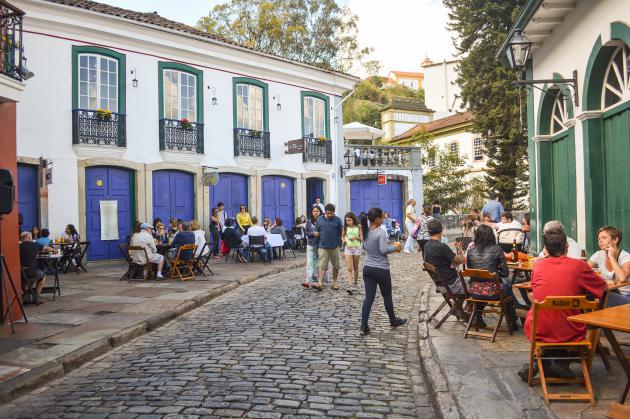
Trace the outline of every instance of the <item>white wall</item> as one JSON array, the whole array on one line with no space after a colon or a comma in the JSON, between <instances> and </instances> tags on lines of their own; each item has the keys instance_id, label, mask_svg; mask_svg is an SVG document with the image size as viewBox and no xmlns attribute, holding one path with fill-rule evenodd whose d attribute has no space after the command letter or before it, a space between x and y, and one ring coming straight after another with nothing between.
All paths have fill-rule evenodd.
<instances>
[{"instance_id":1,"label":"white wall","mask_svg":"<svg viewBox=\"0 0 630 419\"><path fill-rule=\"evenodd\" d=\"M460 95L461 91L460 87L455 82L457 76L456 67L457 63L444 61L443 63L436 63L423 68L424 76L423 86L425 93L425 103L427 107L436 111L434 115L434 120L442 118L462 111L460 107L462 100L458 98L456 102L455 97Z\"/></svg>"}]
</instances>

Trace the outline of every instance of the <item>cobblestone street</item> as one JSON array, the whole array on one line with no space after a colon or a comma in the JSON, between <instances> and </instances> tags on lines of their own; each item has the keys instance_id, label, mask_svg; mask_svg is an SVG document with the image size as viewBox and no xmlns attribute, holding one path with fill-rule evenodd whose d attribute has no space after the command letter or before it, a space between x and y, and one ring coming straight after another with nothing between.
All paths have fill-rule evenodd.
<instances>
[{"instance_id":1,"label":"cobblestone street","mask_svg":"<svg viewBox=\"0 0 630 419\"><path fill-rule=\"evenodd\" d=\"M363 291L351 297L342 290L318 292L304 289L300 286L304 270L297 269L258 280L220 297L148 335L143 336L78 369L67 376L1 407L0 417L116 416L128 417L175 414L194 415L268 417L303 415L371 417L432 417L433 413L420 372L416 333L418 296L423 282L418 280L419 258L415 255L393 255L394 301L398 316L409 317L411 326L391 329L379 295L375 301L370 322L372 335L362 338L358 332Z\"/></svg>"}]
</instances>

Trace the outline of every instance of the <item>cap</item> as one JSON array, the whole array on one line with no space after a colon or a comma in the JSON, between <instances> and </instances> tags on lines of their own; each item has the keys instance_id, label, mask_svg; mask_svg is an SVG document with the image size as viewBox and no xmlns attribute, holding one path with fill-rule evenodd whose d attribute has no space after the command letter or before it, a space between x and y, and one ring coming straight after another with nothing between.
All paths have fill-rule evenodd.
<instances>
[{"instance_id":1,"label":"cap","mask_svg":"<svg viewBox=\"0 0 630 419\"><path fill-rule=\"evenodd\" d=\"M153 226L147 223L142 223L140 227L141 229L152 228L153 228Z\"/></svg>"}]
</instances>

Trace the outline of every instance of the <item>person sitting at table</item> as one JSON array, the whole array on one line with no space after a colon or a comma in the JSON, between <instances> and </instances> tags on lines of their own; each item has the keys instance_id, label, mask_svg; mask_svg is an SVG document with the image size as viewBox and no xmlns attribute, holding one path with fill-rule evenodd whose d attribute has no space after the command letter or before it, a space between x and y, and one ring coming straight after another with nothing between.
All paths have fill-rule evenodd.
<instances>
[{"instance_id":1,"label":"person sitting at table","mask_svg":"<svg viewBox=\"0 0 630 419\"><path fill-rule=\"evenodd\" d=\"M497 226L497 235L499 244L504 252L508 253L512 251L513 244L516 243L519 250L522 246L523 240L522 226L518 221L514 220L512 214L509 212L504 212L501 216L501 221Z\"/></svg>"},{"instance_id":2,"label":"person sitting at table","mask_svg":"<svg viewBox=\"0 0 630 419\"><path fill-rule=\"evenodd\" d=\"M154 219L152 224L153 226L153 233L155 236L155 232L157 229L157 225L159 224L163 224L162 220L159 217Z\"/></svg>"},{"instance_id":3,"label":"person sitting at table","mask_svg":"<svg viewBox=\"0 0 630 419\"><path fill-rule=\"evenodd\" d=\"M584 261L567 257L569 247L566 234L559 228L547 229L542 235L547 257L537 262L531 276L531 286L534 300L541 303L547 296L577 296L590 295L596 298L601 298L607 287L606 282L595 274ZM569 316L580 314L580 310L541 310L538 315L536 337L539 341L552 343L578 341L584 339L587 326L566 320ZM542 360L546 372L549 367L549 372L553 375L566 378L573 376L568 364L568 360ZM533 305L527 315L524 328L525 334L531 342L532 335ZM523 380L527 381L528 377L529 364L527 364L517 373ZM567 353L556 349L552 355L563 356ZM534 376L538 373L535 363L534 370Z\"/></svg>"},{"instance_id":4,"label":"person sitting at table","mask_svg":"<svg viewBox=\"0 0 630 419\"><path fill-rule=\"evenodd\" d=\"M270 234L281 234L283 241L287 242L287 238L286 229L283 225L283 221L279 218L275 218L275 222L270 231Z\"/></svg>"},{"instance_id":5,"label":"person sitting at table","mask_svg":"<svg viewBox=\"0 0 630 419\"><path fill-rule=\"evenodd\" d=\"M459 242L455 242L456 253L452 251L450 247L442 242L443 225L439 220L432 218L426 222L429 239L425 245L423 255L424 261L434 266L446 282L453 293L461 295L464 293L458 272L455 268L466 261ZM469 317L460 305L454 313L458 320L462 320L467 321ZM438 284L436 284L436 288L437 292L444 293L447 291Z\"/></svg>"},{"instance_id":6,"label":"person sitting at table","mask_svg":"<svg viewBox=\"0 0 630 419\"><path fill-rule=\"evenodd\" d=\"M81 241L80 236L78 232L73 224L68 224L66 227L63 238L65 243L76 243Z\"/></svg>"},{"instance_id":7,"label":"person sitting at table","mask_svg":"<svg viewBox=\"0 0 630 419\"><path fill-rule=\"evenodd\" d=\"M272 223L270 218L269 217L265 217L263 223L263 227L267 233L270 233L270 231L272 227Z\"/></svg>"},{"instance_id":8,"label":"person sitting at table","mask_svg":"<svg viewBox=\"0 0 630 419\"><path fill-rule=\"evenodd\" d=\"M207 255L210 251L210 247L204 247L206 242L205 233L201 228L198 220L192 220L190 223L195 239L196 249L195 254L195 258L198 258L200 255L203 256Z\"/></svg>"},{"instance_id":9,"label":"person sitting at table","mask_svg":"<svg viewBox=\"0 0 630 419\"><path fill-rule=\"evenodd\" d=\"M147 263L147 259L157 265L157 278L163 278L162 272L165 262L164 256L158 253L152 233L152 226L147 223L142 223L140 226L140 231L133 234L131 238L131 246L136 246L143 247L146 251L146 257L144 252L138 251L131 251L129 252L134 262L140 265L144 265Z\"/></svg>"},{"instance_id":10,"label":"person sitting at table","mask_svg":"<svg viewBox=\"0 0 630 419\"><path fill-rule=\"evenodd\" d=\"M172 217L169 221L169 226L168 230L169 242L173 238L178 231L178 225L179 223L177 218L176 217Z\"/></svg>"},{"instance_id":11,"label":"person sitting at table","mask_svg":"<svg viewBox=\"0 0 630 419\"><path fill-rule=\"evenodd\" d=\"M482 220L481 224L484 224L490 227L495 231L496 236L497 224L492 221L491 214L488 212L483 212L482 215Z\"/></svg>"},{"instance_id":12,"label":"person sitting at table","mask_svg":"<svg viewBox=\"0 0 630 419\"><path fill-rule=\"evenodd\" d=\"M37 241L41 236L41 234L40 230L38 226L33 226L31 230L32 236L33 241Z\"/></svg>"},{"instance_id":13,"label":"person sitting at table","mask_svg":"<svg viewBox=\"0 0 630 419\"><path fill-rule=\"evenodd\" d=\"M240 233L235 224L236 224L235 219L230 217L226 219L225 224L225 229L223 232L223 239L229 249L236 249L237 258L240 262L247 263L247 259L243 255L243 244Z\"/></svg>"},{"instance_id":14,"label":"person sitting at table","mask_svg":"<svg viewBox=\"0 0 630 419\"><path fill-rule=\"evenodd\" d=\"M20 233L20 262L21 268L26 268L25 273L25 279L30 285L35 287L34 294L31 301L38 305L45 303L40 296L45 284L46 273L38 268L38 264L37 257L39 252L54 252L53 248L48 246L44 246L32 240L32 233L27 231Z\"/></svg>"},{"instance_id":15,"label":"person sitting at table","mask_svg":"<svg viewBox=\"0 0 630 419\"><path fill-rule=\"evenodd\" d=\"M474 236L474 240L468 248L466 255L466 266L470 269L477 269L486 270L492 273L499 273L500 277L507 278L509 275L509 271L502 248L496 243L496 239L492 228L486 225L480 225L475 232ZM498 300L498 289L495 282L486 279L476 278L471 278L468 286L468 290L472 298L487 300ZM508 305L506 314L508 325L513 331L518 329L516 322L516 313L513 299ZM482 311L475 311L474 315L473 326L486 327ZM502 283L502 293L504 297L513 296L512 289L507 283Z\"/></svg>"},{"instance_id":16,"label":"person sitting at table","mask_svg":"<svg viewBox=\"0 0 630 419\"><path fill-rule=\"evenodd\" d=\"M627 283L630 277L630 254L619 247L622 240L622 232L618 229L612 226L606 226L598 229L598 243L600 250L594 253L588 261L588 265L592 268L597 268L601 277L611 284ZM609 292L608 297L608 306L614 306L630 304L630 285L618 289L618 292Z\"/></svg>"},{"instance_id":17,"label":"person sitting at table","mask_svg":"<svg viewBox=\"0 0 630 419\"><path fill-rule=\"evenodd\" d=\"M240 205L239 212L236 217L236 221L242 233L246 234L249 228L252 224L251 217L247 210L246 205Z\"/></svg>"},{"instance_id":18,"label":"person sitting at table","mask_svg":"<svg viewBox=\"0 0 630 419\"><path fill-rule=\"evenodd\" d=\"M154 233L154 237L157 241L157 244L168 244L169 240L168 234L167 232L164 224L160 222L158 222L156 226L156 229Z\"/></svg>"},{"instance_id":19,"label":"person sitting at table","mask_svg":"<svg viewBox=\"0 0 630 419\"><path fill-rule=\"evenodd\" d=\"M567 257L574 259L582 260L582 250L578 243L573 239L567 236L568 249L567 253ZM554 229L558 229L566 233L565 229L563 225L560 221L556 220L551 220L544 224L543 230L543 234L547 231ZM549 256L546 253L546 252L544 247L537 258L544 258Z\"/></svg>"},{"instance_id":20,"label":"person sitting at table","mask_svg":"<svg viewBox=\"0 0 630 419\"><path fill-rule=\"evenodd\" d=\"M388 239L389 238L391 237L392 229L392 219L387 211L383 211L383 219L382 226L384 226L384 228L387 234Z\"/></svg>"},{"instance_id":21,"label":"person sitting at table","mask_svg":"<svg viewBox=\"0 0 630 419\"><path fill-rule=\"evenodd\" d=\"M35 241L38 243L42 245L43 246L47 246L52 247L53 241L49 238L50 232L48 229L45 228L41 230L41 236Z\"/></svg>"},{"instance_id":22,"label":"person sitting at table","mask_svg":"<svg viewBox=\"0 0 630 419\"><path fill-rule=\"evenodd\" d=\"M271 248L267 241L268 235L264 228L258 225L258 219L255 215L251 219L252 224L249 228L247 233L248 237L258 237L263 236L265 240L265 244L264 247L258 247L257 250L260 258L264 260L269 260L271 253ZM274 232L269 234L275 234Z\"/></svg>"},{"instance_id":23,"label":"person sitting at table","mask_svg":"<svg viewBox=\"0 0 630 419\"><path fill-rule=\"evenodd\" d=\"M181 222L181 230L174 237L172 243L173 248L169 251L173 257L176 257L179 247L183 245L193 244L197 243L196 242L195 234L191 230L191 224L187 222ZM180 258L183 261L187 261L193 259L193 252L190 250L186 250L181 253Z\"/></svg>"}]
</instances>

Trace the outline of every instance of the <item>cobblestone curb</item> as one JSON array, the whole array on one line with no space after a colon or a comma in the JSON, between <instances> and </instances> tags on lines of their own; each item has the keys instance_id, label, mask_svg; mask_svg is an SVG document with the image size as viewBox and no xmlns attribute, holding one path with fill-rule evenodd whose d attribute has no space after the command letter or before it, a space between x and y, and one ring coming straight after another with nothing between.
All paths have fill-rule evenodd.
<instances>
[{"instance_id":1,"label":"cobblestone curb","mask_svg":"<svg viewBox=\"0 0 630 419\"><path fill-rule=\"evenodd\" d=\"M305 262L296 262L286 266L277 268L266 272L248 276L205 292L172 308L122 330L114 333L28 371L12 379L0 383L0 404L8 402L42 385L59 378L89 361L94 359L117 347L154 330L180 316L232 290L261 278L306 266Z\"/></svg>"},{"instance_id":2,"label":"cobblestone curb","mask_svg":"<svg viewBox=\"0 0 630 419\"><path fill-rule=\"evenodd\" d=\"M429 294L432 288L432 285L426 285L421 291L419 307L419 320L417 328L418 342L422 369L428 386L429 393L432 397L435 410L437 416L444 419L457 419L463 417L455 400L448 387L448 381L438 362L437 358L434 354L435 348L432 346L429 331L428 314Z\"/></svg>"}]
</instances>

